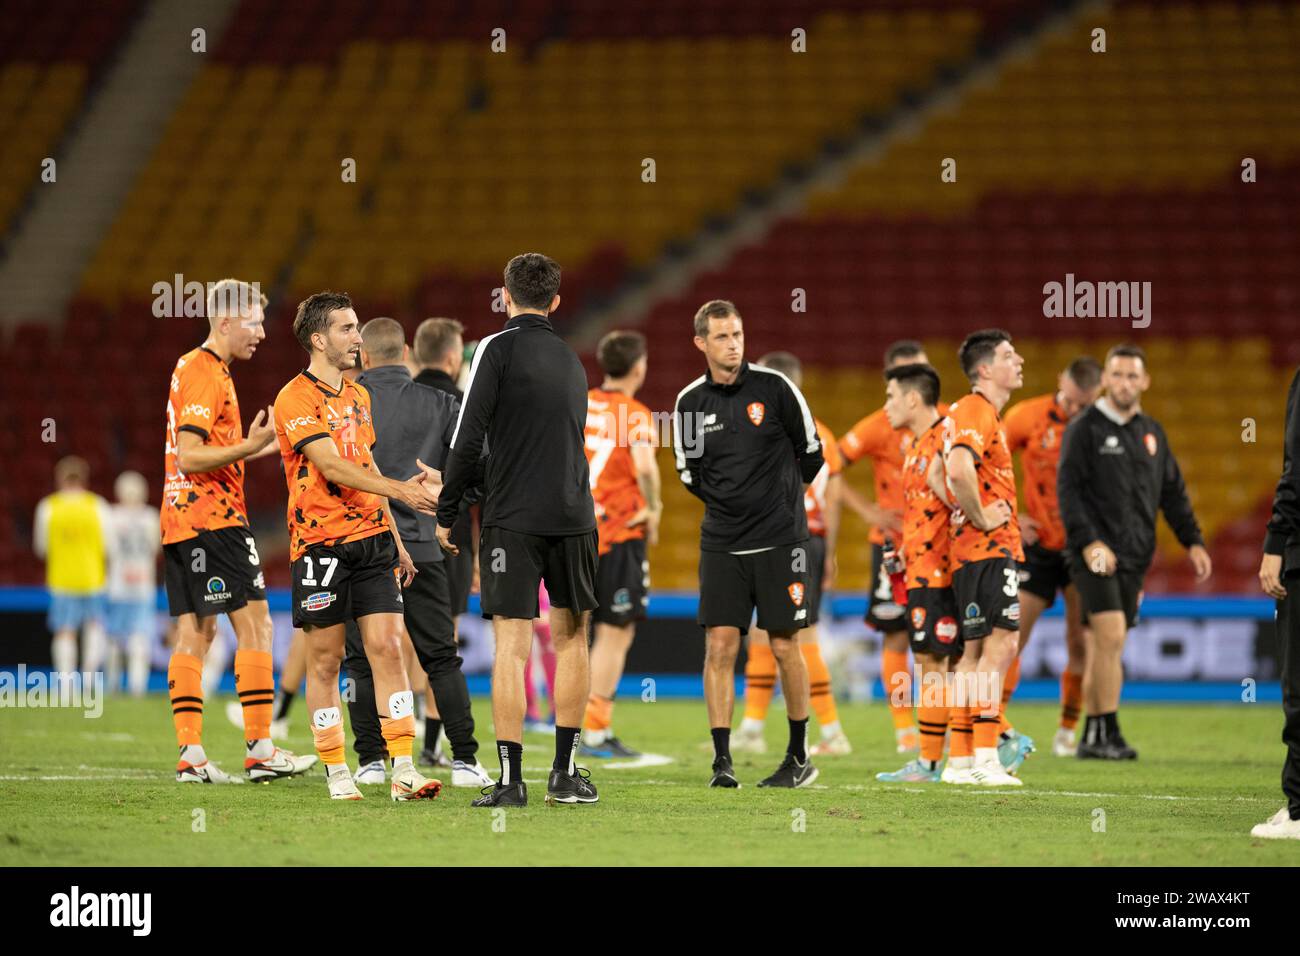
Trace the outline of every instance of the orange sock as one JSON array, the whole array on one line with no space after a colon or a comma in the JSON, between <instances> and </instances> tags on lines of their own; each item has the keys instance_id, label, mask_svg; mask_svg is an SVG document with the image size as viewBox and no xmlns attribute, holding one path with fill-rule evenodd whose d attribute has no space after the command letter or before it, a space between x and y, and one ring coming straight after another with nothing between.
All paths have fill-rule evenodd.
<instances>
[{"instance_id":1,"label":"orange sock","mask_svg":"<svg viewBox=\"0 0 1300 956\"><path fill-rule=\"evenodd\" d=\"M1067 729L1075 729L1079 718L1082 705L1082 685L1083 679L1081 674L1073 674L1066 671L1061 674L1061 713L1060 726Z\"/></svg>"},{"instance_id":2,"label":"orange sock","mask_svg":"<svg viewBox=\"0 0 1300 956\"><path fill-rule=\"evenodd\" d=\"M200 745L202 741L203 703L202 676L202 661L194 655L174 653L169 663L168 674L169 690L173 713L173 720L178 746Z\"/></svg>"},{"instance_id":3,"label":"orange sock","mask_svg":"<svg viewBox=\"0 0 1300 956\"><path fill-rule=\"evenodd\" d=\"M395 759L399 757L410 757L412 752L415 733L415 721L413 715L408 714L402 717L396 718L380 716L381 732L385 740L389 757Z\"/></svg>"},{"instance_id":4,"label":"orange sock","mask_svg":"<svg viewBox=\"0 0 1300 956\"><path fill-rule=\"evenodd\" d=\"M585 730L600 731L606 730L611 726L613 702L611 699L592 693L589 698L584 718L583 726Z\"/></svg>"},{"instance_id":5,"label":"orange sock","mask_svg":"<svg viewBox=\"0 0 1300 956\"><path fill-rule=\"evenodd\" d=\"M272 655L266 651L239 649L235 653L234 666L236 686L243 713L246 741L269 739L274 697L274 681Z\"/></svg>"},{"instance_id":6,"label":"orange sock","mask_svg":"<svg viewBox=\"0 0 1300 956\"><path fill-rule=\"evenodd\" d=\"M340 708L335 707L316 710L312 716L312 727L315 746L322 763L327 767L345 765L345 741Z\"/></svg>"},{"instance_id":7,"label":"orange sock","mask_svg":"<svg viewBox=\"0 0 1300 956\"><path fill-rule=\"evenodd\" d=\"M920 756L922 760L937 762L942 759L945 735L948 724L949 708L945 707L921 707L917 709L920 733Z\"/></svg>"},{"instance_id":8,"label":"orange sock","mask_svg":"<svg viewBox=\"0 0 1300 956\"><path fill-rule=\"evenodd\" d=\"M777 670L776 661L769 645L751 645L747 650L748 656L745 668L745 718L764 721L774 692Z\"/></svg>"},{"instance_id":9,"label":"orange sock","mask_svg":"<svg viewBox=\"0 0 1300 956\"><path fill-rule=\"evenodd\" d=\"M1017 688L1020 674L1020 656L1016 655L1008 667L1007 673L1003 679L1002 697L999 712L999 732L1007 732L1012 726L1005 716L1008 703Z\"/></svg>"},{"instance_id":10,"label":"orange sock","mask_svg":"<svg viewBox=\"0 0 1300 956\"><path fill-rule=\"evenodd\" d=\"M950 709L950 727L951 733L949 757L973 757L972 719L970 708L963 706L955 706Z\"/></svg>"},{"instance_id":11,"label":"orange sock","mask_svg":"<svg viewBox=\"0 0 1300 956\"><path fill-rule=\"evenodd\" d=\"M832 692L830 674L821 654L819 644L811 641L807 643L801 642L800 646L808 672L810 688L810 703L819 723L822 727L838 722L837 708Z\"/></svg>"},{"instance_id":12,"label":"orange sock","mask_svg":"<svg viewBox=\"0 0 1300 956\"><path fill-rule=\"evenodd\" d=\"M890 703L892 717L895 729L909 729L914 728L912 700L911 676L908 666L908 653L904 651L893 651L882 648L881 669L881 676L885 694Z\"/></svg>"}]
</instances>

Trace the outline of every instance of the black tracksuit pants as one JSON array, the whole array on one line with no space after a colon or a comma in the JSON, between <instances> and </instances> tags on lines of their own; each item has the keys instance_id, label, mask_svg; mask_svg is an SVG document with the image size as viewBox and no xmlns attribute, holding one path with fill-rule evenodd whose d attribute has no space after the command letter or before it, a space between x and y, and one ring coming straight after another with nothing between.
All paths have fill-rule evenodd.
<instances>
[{"instance_id":1,"label":"black tracksuit pants","mask_svg":"<svg viewBox=\"0 0 1300 956\"><path fill-rule=\"evenodd\" d=\"M474 764L478 745L474 737L474 723L468 689L454 636L454 617L451 609L447 562L416 563L417 575L403 591L404 621L421 666L426 674L455 758ZM362 764L385 759L387 755L377 712L373 677L357 625L348 621L344 668L355 683L353 699L348 701L349 715L355 741L354 746ZM434 748L436 741L425 741L426 747Z\"/></svg>"},{"instance_id":2,"label":"black tracksuit pants","mask_svg":"<svg viewBox=\"0 0 1300 956\"><path fill-rule=\"evenodd\" d=\"M1286 597L1277 602L1277 629L1278 653L1284 722L1282 738L1288 749L1282 772L1282 788L1287 800L1291 818L1300 820L1300 573L1290 573L1282 579L1287 592Z\"/></svg>"}]
</instances>

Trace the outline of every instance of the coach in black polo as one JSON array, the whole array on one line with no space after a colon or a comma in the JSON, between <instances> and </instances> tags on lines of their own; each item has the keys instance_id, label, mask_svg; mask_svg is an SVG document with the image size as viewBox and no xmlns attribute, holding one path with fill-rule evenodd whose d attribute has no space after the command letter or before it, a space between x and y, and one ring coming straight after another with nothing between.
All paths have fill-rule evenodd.
<instances>
[{"instance_id":1,"label":"coach in black polo","mask_svg":"<svg viewBox=\"0 0 1300 956\"><path fill-rule=\"evenodd\" d=\"M812 415L799 389L781 372L745 363L743 324L732 302L713 300L696 311L694 344L706 355L707 371L679 393L674 413L674 446L677 472L688 489L706 504L701 536L699 623L706 628L705 694L715 750L711 787L739 787L728 746L734 703L734 670L740 643L757 609L757 624L767 632L780 670L790 729L788 752L780 767L758 786L797 787L811 784L818 774L806 754L808 675L798 643L798 630L808 625L808 529L802 495L825 462Z\"/></svg>"},{"instance_id":2,"label":"coach in black polo","mask_svg":"<svg viewBox=\"0 0 1300 956\"><path fill-rule=\"evenodd\" d=\"M595 586L597 543L595 511L583 442L588 399L586 374L576 354L555 332L548 317L559 305L560 267L542 254L530 253L514 257L505 267L503 299L509 318L504 329L483 339L475 352L445 474L438 513L438 540L447 552L458 553L450 539L466 490L481 482L480 588L483 617L493 620L496 650L493 672L493 714L502 773L499 782L473 804L477 806L524 806L528 795L521 775L522 729L525 707L524 672L533 639L532 622L539 612L539 585L544 579L551 603L550 622L556 654L556 747L546 802L595 803L598 795L585 770L574 765L589 688L587 637L591 611L596 607ZM486 441L485 465L480 457Z\"/></svg>"}]
</instances>

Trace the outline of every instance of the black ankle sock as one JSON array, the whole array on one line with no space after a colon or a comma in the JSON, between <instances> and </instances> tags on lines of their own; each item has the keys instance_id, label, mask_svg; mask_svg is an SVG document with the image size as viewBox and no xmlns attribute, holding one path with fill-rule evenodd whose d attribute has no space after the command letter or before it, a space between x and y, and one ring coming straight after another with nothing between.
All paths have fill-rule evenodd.
<instances>
[{"instance_id":1,"label":"black ankle sock","mask_svg":"<svg viewBox=\"0 0 1300 956\"><path fill-rule=\"evenodd\" d=\"M274 703L272 719L277 720L284 719L288 715L290 707L295 696L294 692L281 688L277 694Z\"/></svg>"},{"instance_id":2,"label":"black ankle sock","mask_svg":"<svg viewBox=\"0 0 1300 956\"><path fill-rule=\"evenodd\" d=\"M522 782L522 743L516 742L497 740L497 750L501 765L501 776L499 781L502 785Z\"/></svg>"},{"instance_id":3,"label":"black ankle sock","mask_svg":"<svg viewBox=\"0 0 1300 956\"><path fill-rule=\"evenodd\" d=\"M1098 715L1103 722L1106 739L1113 739L1120 736L1119 726L1117 716L1117 712L1112 712L1106 714Z\"/></svg>"},{"instance_id":4,"label":"black ankle sock","mask_svg":"<svg viewBox=\"0 0 1300 956\"><path fill-rule=\"evenodd\" d=\"M730 733L731 732L729 726L724 728L712 728L711 732L713 740L715 755L715 760L724 757L730 759L729 743Z\"/></svg>"},{"instance_id":5,"label":"black ankle sock","mask_svg":"<svg viewBox=\"0 0 1300 956\"><path fill-rule=\"evenodd\" d=\"M574 727L562 727L557 725L555 735L555 758L553 764L553 769L565 773L570 773L570 761L575 757L581 729Z\"/></svg>"},{"instance_id":6,"label":"black ankle sock","mask_svg":"<svg viewBox=\"0 0 1300 956\"><path fill-rule=\"evenodd\" d=\"M441 718L426 717L424 721L425 732L424 741L424 748L431 751L436 751L438 744L439 736L442 726Z\"/></svg>"},{"instance_id":7,"label":"black ankle sock","mask_svg":"<svg viewBox=\"0 0 1300 956\"><path fill-rule=\"evenodd\" d=\"M787 752L795 757L800 763L807 762L806 743L808 717L801 720L788 719L789 729L789 741Z\"/></svg>"}]
</instances>

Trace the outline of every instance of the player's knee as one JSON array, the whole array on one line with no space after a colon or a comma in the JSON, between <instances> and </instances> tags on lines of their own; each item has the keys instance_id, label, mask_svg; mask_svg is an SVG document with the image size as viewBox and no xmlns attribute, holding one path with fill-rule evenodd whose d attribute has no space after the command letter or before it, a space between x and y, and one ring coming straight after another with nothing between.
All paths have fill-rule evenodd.
<instances>
[{"instance_id":1,"label":"player's knee","mask_svg":"<svg viewBox=\"0 0 1300 956\"><path fill-rule=\"evenodd\" d=\"M774 657L780 662L785 662L801 654L796 636L789 636L783 637L771 634L770 641L770 646Z\"/></svg>"},{"instance_id":2,"label":"player's knee","mask_svg":"<svg viewBox=\"0 0 1300 956\"><path fill-rule=\"evenodd\" d=\"M308 669L314 679L328 681L337 679L340 670L344 655L342 648L314 648L310 654L308 662Z\"/></svg>"}]
</instances>

